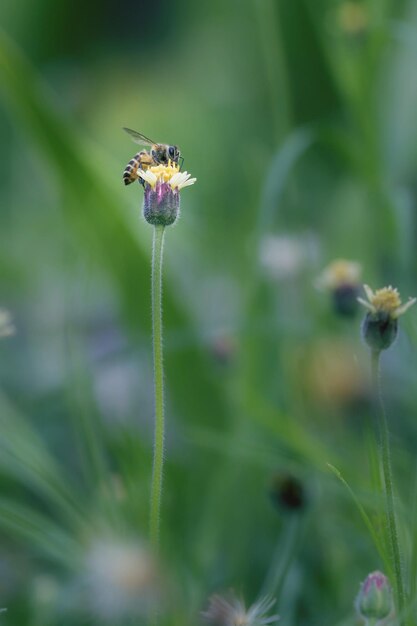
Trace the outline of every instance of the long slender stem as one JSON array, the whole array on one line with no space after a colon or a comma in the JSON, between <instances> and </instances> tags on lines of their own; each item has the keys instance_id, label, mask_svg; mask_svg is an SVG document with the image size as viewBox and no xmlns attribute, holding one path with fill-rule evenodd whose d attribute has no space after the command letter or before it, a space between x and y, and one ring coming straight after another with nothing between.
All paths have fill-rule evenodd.
<instances>
[{"instance_id":1,"label":"long slender stem","mask_svg":"<svg viewBox=\"0 0 417 626\"><path fill-rule=\"evenodd\" d=\"M387 418L381 390L380 373L380 351L372 351L372 373L373 383L378 409L379 439L386 503L387 523L389 536L390 548L392 558L395 577L395 583L397 599L397 606L400 626L402 626L404 619L405 596L402 572L400 551L395 513L393 486L393 482L389 438L389 434Z\"/></svg>"},{"instance_id":2,"label":"long slender stem","mask_svg":"<svg viewBox=\"0 0 417 626\"><path fill-rule=\"evenodd\" d=\"M164 390L163 367L163 351L162 300L162 276L163 254L164 234L165 226L154 226L152 262L152 313L153 335L154 379L155 409L155 425L154 448L153 467L151 489L150 516L150 541L153 548L157 554L159 547L160 521L160 515L163 473L164 449Z\"/></svg>"}]
</instances>

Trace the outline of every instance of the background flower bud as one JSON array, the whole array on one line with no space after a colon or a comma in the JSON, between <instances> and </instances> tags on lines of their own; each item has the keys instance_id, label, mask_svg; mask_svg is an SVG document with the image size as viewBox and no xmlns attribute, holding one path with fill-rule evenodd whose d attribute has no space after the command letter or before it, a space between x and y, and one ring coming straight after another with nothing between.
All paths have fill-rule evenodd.
<instances>
[{"instance_id":1,"label":"background flower bud","mask_svg":"<svg viewBox=\"0 0 417 626\"><path fill-rule=\"evenodd\" d=\"M393 609L393 602L391 586L386 576L379 571L375 571L367 576L364 582L362 583L361 588L356 600L356 607L360 616L366 619L371 619L382 620L389 616Z\"/></svg>"},{"instance_id":2,"label":"background flower bud","mask_svg":"<svg viewBox=\"0 0 417 626\"><path fill-rule=\"evenodd\" d=\"M358 294L358 288L354 285L341 285L332 290L333 307L336 314L346 317L354 317L358 310L359 305L357 300Z\"/></svg>"},{"instance_id":3,"label":"background flower bud","mask_svg":"<svg viewBox=\"0 0 417 626\"><path fill-rule=\"evenodd\" d=\"M270 496L273 504L282 510L283 509L290 511L301 511L306 507L307 499L305 489L301 481L295 476L288 474L281 475L274 475L270 490Z\"/></svg>"},{"instance_id":4,"label":"background flower bud","mask_svg":"<svg viewBox=\"0 0 417 626\"><path fill-rule=\"evenodd\" d=\"M398 321L392 317L389 313L380 310L375 313L369 312L366 315L363 322L362 329L363 336L366 342L372 350L380 351L389 348L396 339L398 331Z\"/></svg>"}]
</instances>

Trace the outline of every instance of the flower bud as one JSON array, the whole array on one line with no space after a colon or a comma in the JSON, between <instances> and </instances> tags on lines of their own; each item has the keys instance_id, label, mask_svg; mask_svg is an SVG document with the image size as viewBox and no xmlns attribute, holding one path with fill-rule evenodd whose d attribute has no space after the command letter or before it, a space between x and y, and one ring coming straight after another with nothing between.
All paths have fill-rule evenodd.
<instances>
[{"instance_id":1,"label":"flower bud","mask_svg":"<svg viewBox=\"0 0 417 626\"><path fill-rule=\"evenodd\" d=\"M363 320L362 329L362 333L365 341L371 349L377 351L384 350L390 347L397 337L398 331L398 320L393 318L387 313L383 311L379 311L375 313L368 312Z\"/></svg>"},{"instance_id":2,"label":"flower bud","mask_svg":"<svg viewBox=\"0 0 417 626\"><path fill-rule=\"evenodd\" d=\"M297 512L303 510L307 503L307 499L304 486L298 478L290 474L274 476L270 491L270 496L273 504L282 510L283 509L290 512Z\"/></svg>"},{"instance_id":3,"label":"flower bud","mask_svg":"<svg viewBox=\"0 0 417 626\"><path fill-rule=\"evenodd\" d=\"M366 619L382 620L389 616L393 609L393 600L391 586L386 576L379 571L375 571L367 576L364 582L362 583L361 588L356 600L356 607L360 616Z\"/></svg>"},{"instance_id":4,"label":"flower bud","mask_svg":"<svg viewBox=\"0 0 417 626\"><path fill-rule=\"evenodd\" d=\"M341 285L333 290L332 294L333 306L334 312L338 315L344 317L353 317L357 314L358 306L357 298L358 296L358 288L353 285Z\"/></svg>"},{"instance_id":5,"label":"flower bud","mask_svg":"<svg viewBox=\"0 0 417 626\"><path fill-rule=\"evenodd\" d=\"M158 181L154 187L145 183L145 187L143 209L144 216L147 222L153 225L159 225L168 226L173 224L176 220L179 214L180 202L180 197L178 189L172 189L169 183Z\"/></svg>"}]
</instances>

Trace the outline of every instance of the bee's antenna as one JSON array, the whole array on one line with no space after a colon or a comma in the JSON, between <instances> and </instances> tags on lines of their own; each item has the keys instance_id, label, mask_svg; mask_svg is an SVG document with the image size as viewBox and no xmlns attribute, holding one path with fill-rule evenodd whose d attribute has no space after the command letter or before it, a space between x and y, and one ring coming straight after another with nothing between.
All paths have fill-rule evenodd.
<instances>
[{"instance_id":1,"label":"bee's antenna","mask_svg":"<svg viewBox=\"0 0 417 626\"><path fill-rule=\"evenodd\" d=\"M179 163L179 169L181 172L184 162L184 157L180 156L178 159Z\"/></svg>"}]
</instances>

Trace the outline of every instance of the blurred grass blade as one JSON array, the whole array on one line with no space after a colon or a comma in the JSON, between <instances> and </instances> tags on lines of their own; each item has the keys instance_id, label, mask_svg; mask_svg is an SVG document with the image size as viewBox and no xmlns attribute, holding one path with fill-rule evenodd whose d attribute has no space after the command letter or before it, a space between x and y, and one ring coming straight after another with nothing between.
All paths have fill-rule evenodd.
<instances>
[{"instance_id":1,"label":"blurred grass blade","mask_svg":"<svg viewBox=\"0 0 417 626\"><path fill-rule=\"evenodd\" d=\"M339 470L334 466L329 463L326 464L336 477L337 477L347 490L356 506L366 527L369 532L380 557L389 576L392 577L392 570L389 559L380 539L377 534L369 517L366 511L356 495Z\"/></svg>"},{"instance_id":2,"label":"blurred grass blade","mask_svg":"<svg viewBox=\"0 0 417 626\"><path fill-rule=\"evenodd\" d=\"M75 567L81 556L80 545L75 541L53 522L43 515L30 508L4 498L0 498L0 527L18 540L23 540L36 550L57 562L68 567Z\"/></svg>"},{"instance_id":3,"label":"blurred grass blade","mask_svg":"<svg viewBox=\"0 0 417 626\"><path fill-rule=\"evenodd\" d=\"M206 428L202 429L197 426L187 428L187 437L192 445L207 451L212 452L228 459L233 459L243 464L253 465L260 468L271 469L275 468L277 463L276 452L258 444L251 439L240 438L238 442L225 436L223 432L214 431ZM280 459L285 458L281 452ZM292 457L288 456L287 461Z\"/></svg>"},{"instance_id":4,"label":"blurred grass blade","mask_svg":"<svg viewBox=\"0 0 417 626\"><path fill-rule=\"evenodd\" d=\"M296 163L307 151L312 145L315 139L315 135L309 128L301 128L291 133L284 143L276 153L269 168L264 186L258 223L258 237L272 229L274 218L278 209L279 203L289 177Z\"/></svg>"},{"instance_id":5,"label":"blurred grass blade","mask_svg":"<svg viewBox=\"0 0 417 626\"><path fill-rule=\"evenodd\" d=\"M292 417L285 414L271 405L264 397L251 389L247 388L245 394L246 410L251 419L266 429L275 437L294 455L309 462L313 466L320 471L323 471L325 461L333 457L331 451L320 441L308 432L306 428Z\"/></svg>"},{"instance_id":6,"label":"blurred grass blade","mask_svg":"<svg viewBox=\"0 0 417 626\"><path fill-rule=\"evenodd\" d=\"M41 439L28 423L9 402L4 395L0 394L0 468L26 485L30 485L33 490L44 497L51 504L60 510L71 520L77 523L84 519L84 511L81 492L75 493L70 484L68 477L64 476L61 469L52 456Z\"/></svg>"}]
</instances>

